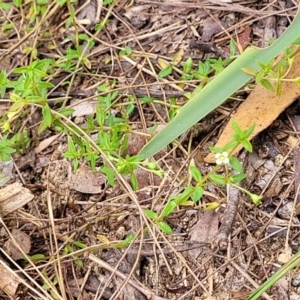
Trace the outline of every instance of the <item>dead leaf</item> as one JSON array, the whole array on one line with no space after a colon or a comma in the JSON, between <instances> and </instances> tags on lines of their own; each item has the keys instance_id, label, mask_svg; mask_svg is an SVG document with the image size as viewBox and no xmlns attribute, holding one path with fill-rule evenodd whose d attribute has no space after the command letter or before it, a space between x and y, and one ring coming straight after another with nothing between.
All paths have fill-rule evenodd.
<instances>
[{"instance_id":1,"label":"dead leaf","mask_svg":"<svg viewBox=\"0 0 300 300\"><path fill-rule=\"evenodd\" d=\"M147 139L145 135L144 135L137 134L133 132L128 134L128 145L126 149L123 154L124 156L128 155L133 156L133 155L137 155L146 143ZM152 134L153 136L157 134L162 131L165 127L165 125L161 124L157 126L155 130ZM156 154L155 158L159 158L165 154L167 150L166 146L161 151ZM151 128L147 128L146 132L150 135Z\"/></svg>"},{"instance_id":2,"label":"dead leaf","mask_svg":"<svg viewBox=\"0 0 300 300\"><path fill-rule=\"evenodd\" d=\"M61 134L57 134L45 139L46 140L41 141L39 145L35 148L35 153L37 154L41 152L51 145Z\"/></svg>"},{"instance_id":3,"label":"dead leaf","mask_svg":"<svg viewBox=\"0 0 300 300\"><path fill-rule=\"evenodd\" d=\"M201 40L205 42L207 42L211 40L212 36L222 31L223 29L228 27L226 23L217 19L216 20L210 17L208 17L204 22L204 26Z\"/></svg>"},{"instance_id":4,"label":"dead leaf","mask_svg":"<svg viewBox=\"0 0 300 300\"><path fill-rule=\"evenodd\" d=\"M74 110L73 114L71 115L74 117L79 117L83 116L90 115L94 114L96 111L96 107L97 103L95 102L82 102L82 100L72 100L71 103ZM79 104L76 104L77 103Z\"/></svg>"},{"instance_id":5,"label":"dead leaf","mask_svg":"<svg viewBox=\"0 0 300 300\"><path fill-rule=\"evenodd\" d=\"M282 94L277 97L275 93L270 91L258 84L247 99L239 107L236 114L232 115L231 120L235 120L243 130L249 128L252 124L256 124L254 131L250 138L252 139L255 136L270 125L279 115L282 112L298 98L300 94L299 86L293 82L288 82L286 81L282 83ZM230 121L229 121L215 146L221 148L232 139L234 132ZM300 53L295 58L294 62L288 75L288 78L295 78L300 76ZM215 159L214 154L210 153L204 160L208 163L214 163ZM236 154L242 147L238 147L235 152Z\"/></svg>"},{"instance_id":6,"label":"dead leaf","mask_svg":"<svg viewBox=\"0 0 300 300\"><path fill-rule=\"evenodd\" d=\"M181 48L179 50L174 56L172 60L172 61L175 66L178 65L181 61L183 57L184 53L184 49L182 48Z\"/></svg>"},{"instance_id":7,"label":"dead leaf","mask_svg":"<svg viewBox=\"0 0 300 300\"><path fill-rule=\"evenodd\" d=\"M246 26L243 32L239 35L238 40L239 44L243 50L245 50L247 46L248 46L251 41L251 31L252 31L250 26Z\"/></svg>"},{"instance_id":8,"label":"dead leaf","mask_svg":"<svg viewBox=\"0 0 300 300\"><path fill-rule=\"evenodd\" d=\"M79 13L77 15L77 19L80 23L81 24L86 25L91 24L95 24L97 21L97 17L96 4L92 1L87 1L81 8Z\"/></svg>"},{"instance_id":9,"label":"dead leaf","mask_svg":"<svg viewBox=\"0 0 300 300\"><path fill-rule=\"evenodd\" d=\"M288 244L278 257L278 261L282 263L285 263L289 261L292 255L292 249Z\"/></svg>"},{"instance_id":10,"label":"dead leaf","mask_svg":"<svg viewBox=\"0 0 300 300\"><path fill-rule=\"evenodd\" d=\"M195 242L205 243L209 243L216 234L218 231L218 226L219 222L218 218L218 214L213 211L206 211L200 215L199 219L195 226L192 229L190 233L191 237L190 240ZM189 250L190 254L196 258L197 258L203 250L204 249L198 248L196 249Z\"/></svg>"},{"instance_id":11,"label":"dead leaf","mask_svg":"<svg viewBox=\"0 0 300 300\"><path fill-rule=\"evenodd\" d=\"M5 58L1 59L0 64L0 71L4 70L8 72L11 68L11 64L12 65L9 57L3 57Z\"/></svg>"},{"instance_id":12,"label":"dead leaf","mask_svg":"<svg viewBox=\"0 0 300 300\"><path fill-rule=\"evenodd\" d=\"M106 177L101 173L97 171L92 171L90 167L84 165L78 169L76 173L72 173L71 176L71 185L73 189L79 192L91 194L97 194L102 192L102 186L106 181Z\"/></svg>"},{"instance_id":13,"label":"dead leaf","mask_svg":"<svg viewBox=\"0 0 300 300\"><path fill-rule=\"evenodd\" d=\"M19 246L26 255L30 252L31 244L31 238L24 232L18 229L13 229L12 231L12 235ZM10 239L5 242L4 247L5 251L10 255L13 260L17 260L22 258L23 256L22 252L21 252L12 239Z\"/></svg>"},{"instance_id":14,"label":"dead leaf","mask_svg":"<svg viewBox=\"0 0 300 300\"><path fill-rule=\"evenodd\" d=\"M40 156L42 157L37 157L35 166L36 168L37 169L42 168L49 165L50 163L50 158L47 156Z\"/></svg>"}]
</instances>

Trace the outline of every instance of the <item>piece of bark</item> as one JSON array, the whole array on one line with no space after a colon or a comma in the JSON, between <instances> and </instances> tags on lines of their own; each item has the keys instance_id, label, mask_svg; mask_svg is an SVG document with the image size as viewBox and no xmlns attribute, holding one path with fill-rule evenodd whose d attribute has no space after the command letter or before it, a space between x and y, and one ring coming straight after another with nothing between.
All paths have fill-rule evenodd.
<instances>
[{"instance_id":1,"label":"piece of bark","mask_svg":"<svg viewBox=\"0 0 300 300\"><path fill-rule=\"evenodd\" d=\"M295 194L297 198L296 203L297 204L299 204L300 202L300 194L298 190L298 188L300 184L300 151L299 147L298 147L294 149L293 154L294 161L295 175L295 181L294 185L295 189ZM299 132L300 130L300 116L297 115L297 116L290 117L293 124L297 132Z\"/></svg>"},{"instance_id":2,"label":"piece of bark","mask_svg":"<svg viewBox=\"0 0 300 300\"><path fill-rule=\"evenodd\" d=\"M29 189L23 187L20 183L16 182L16 183L11 184L6 187L1 189L0 192L0 216L3 217L10 213L15 211L22 207L32 200L34 197L32 193L31 193Z\"/></svg>"},{"instance_id":3,"label":"piece of bark","mask_svg":"<svg viewBox=\"0 0 300 300\"><path fill-rule=\"evenodd\" d=\"M228 245L228 238L231 231L232 225L236 215L238 207L240 194L238 189L232 186L229 186L228 191L228 200L227 205L222 217L221 222L221 226L219 230L219 231L213 240L211 244L212 249L215 249L226 250Z\"/></svg>"},{"instance_id":4,"label":"piece of bark","mask_svg":"<svg viewBox=\"0 0 300 300\"><path fill-rule=\"evenodd\" d=\"M18 276L17 277L15 272L8 267L9 266L4 265L4 262L0 260L0 290L4 292L13 299L16 299L20 291L21 293L23 289L23 287L22 281Z\"/></svg>"}]
</instances>

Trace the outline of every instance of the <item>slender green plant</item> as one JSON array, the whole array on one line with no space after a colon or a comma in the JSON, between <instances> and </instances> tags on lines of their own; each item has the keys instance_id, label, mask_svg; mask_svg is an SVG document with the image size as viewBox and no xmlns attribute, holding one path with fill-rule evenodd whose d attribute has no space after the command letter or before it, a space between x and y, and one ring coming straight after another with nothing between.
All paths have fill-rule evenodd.
<instances>
[{"instance_id":1,"label":"slender green plant","mask_svg":"<svg viewBox=\"0 0 300 300\"><path fill-rule=\"evenodd\" d=\"M216 166L207 174L203 176L198 168L192 165L190 166L189 171L195 184L190 183L184 190L183 192L178 195L170 197L169 202L165 205L160 214L149 209L144 211L145 215L150 219L166 234L172 234L172 229L171 228L164 219L180 206L192 205L200 201L200 202L206 187L209 185L220 185L222 186L231 185L239 189L250 197L254 204L259 205L262 197L250 192L238 185L247 176L243 171L243 166L232 154L239 145L242 145L247 151L252 152L252 146L249 140L249 138L254 129L255 125L252 125L248 130L242 130L234 120L232 124L235 133L231 141L226 144L223 148L219 148L211 147L210 150L215 153L216 161ZM202 206L207 210L217 208L222 202L214 202Z\"/></svg>"},{"instance_id":2,"label":"slender green plant","mask_svg":"<svg viewBox=\"0 0 300 300\"><path fill-rule=\"evenodd\" d=\"M224 102L232 95L252 79L255 74L259 74L265 66L287 48L300 36L299 32L300 24L300 14L299 11L294 20L287 30L283 33L281 37L277 40L269 47L265 49L259 49L252 47L249 48L236 59L217 76L204 86L200 85L191 96L189 100L179 111L175 118L171 120L164 129L151 140L145 146L140 152L143 157L147 158L152 156L164 147L172 142L181 134L185 132L191 127ZM251 74L244 70L252 70ZM258 73L253 74L253 71Z\"/></svg>"},{"instance_id":3,"label":"slender green plant","mask_svg":"<svg viewBox=\"0 0 300 300\"><path fill-rule=\"evenodd\" d=\"M247 299L248 300L255 300L259 298L265 292L270 288L281 278L294 268L300 265L300 251L299 251L285 264L273 275L256 289Z\"/></svg>"}]
</instances>

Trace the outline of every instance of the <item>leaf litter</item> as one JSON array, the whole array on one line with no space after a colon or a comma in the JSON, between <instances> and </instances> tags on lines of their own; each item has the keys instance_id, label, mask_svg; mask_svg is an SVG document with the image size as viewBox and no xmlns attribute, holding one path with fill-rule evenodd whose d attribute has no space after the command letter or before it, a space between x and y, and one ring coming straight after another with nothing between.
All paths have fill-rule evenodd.
<instances>
[{"instance_id":1,"label":"leaf litter","mask_svg":"<svg viewBox=\"0 0 300 300\"><path fill-rule=\"evenodd\" d=\"M237 110L236 117L243 108L232 101L202 121L203 129L192 131L180 138L181 144L169 157L167 148L156 158L168 174L161 180L138 170L137 175L140 186L134 199L123 183L118 181L114 187L104 188L106 180L102 174L82 164L69 178L73 163L61 157L66 145L66 139L48 130L48 136L36 136L35 157L24 164L19 174L15 174L16 180L30 186L31 191L20 184L16 187L9 185L1 190L1 216L11 233L22 232L32 240L23 248L31 255L39 254L54 255L56 247L52 236L58 237L56 241L70 259L61 266L65 271L62 279L66 288L70 283L68 298L79 297L97 299L145 299L150 296L156 299L230 299L237 295L243 295L238 299L245 299L255 286L272 274L284 257L279 255L289 254L289 248L285 248L286 239L297 248L300 244L295 220L289 225L278 220L279 232L285 232L288 226L291 233L288 237L264 231L277 215L279 220L286 219L278 211L284 202L292 200L295 194L292 188L293 174L293 163L289 145L285 142L289 135L297 137L297 133L284 115L278 117L295 99L297 94L288 86L283 100L263 115L264 125L255 133L254 148L256 156L262 155L259 149L267 142L274 144L283 158L278 166L275 161L277 156L259 157L254 160L261 162L252 169L249 157L241 155L243 163L252 175L247 182L247 188L256 193L266 191L263 207L254 207L241 194L236 218L225 234L229 239L224 250L214 254L207 246L204 251L198 251L216 236L226 204L222 205L216 213L199 211L199 207L182 207L167 219L175 233L170 236L162 236L158 231L154 234L146 233L135 237L128 248L118 245L114 248L114 241L122 241L146 227L137 207L161 209L170 195L179 194L183 188L182 184L187 176L187 166L192 154L188 150L189 144L205 153L210 145L215 144L227 117L226 112ZM130 2L120 1L115 4L112 17L97 38L97 44L86 53L89 60L86 65L89 72L77 69L74 82L67 88L61 83L70 79L69 74L59 71L55 78L55 90L49 93L49 100L55 108L57 97L82 101L86 106L76 106L77 117L83 117L94 112L93 102L100 93L97 89L99 82L105 82L110 78L117 78L116 88L121 90L117 100L120 104L128 100L127 96L152 97L170 105L170 98L175 97L179 106L186 101L185 92L192 92L199 82L187 81L181 85L178 73L163 79L158 76L162 68L161 61L179 66L190 56L196 61L229 54L229 39L239 37L243 49L247 43L266 47L265 39L275 35L274 20L284 17L288 20L292 14L287 5L290 1L282 1L272 9L266 9L267 5L258 1L168 1L136 1ZM8 20L13 20L17 31L2 42L4 52L2 69L10 70L10 66L18 67L29 58L24 53L25 41L31 48L36 44L34 35L26 34L20 23L17 10ZM155 123L163 127L169 117L164 106L158 102L139 105L135 125L135 131L141 131L128 150L132 154L137 153L149 134L148 128ZM38 53L51 57L66 53L67 46L73 43L68 35L76 29L63 27L66 16L64 9L60 9L46 16L45 24L55 32L55 47L47 40L39 45ZM75 3L79 33L93 33L94 24L105 17L108 8L92 1ZM254 89L244 103L250 102L251 97L268 108L274 99L267 98L261 89L256 94L265 99L257 97ZM247 110L250 123L243 117L240 125L251 123L254 119L252 112L256 104L251 103ZM135 54L130 57L117 55L125 46L129 46ZM182 246L190 245L192 241L199 243L199 249L182 251ZM209 187L209 192L222 200L224 191ZM11 162L3 178L4 185L12 178ZM264 298L278 298L278 291L272 289ZM296 278L289 291L290 296L297 294ZM296 104L287 114L292 117L298 113L299 109ZM205 51L199 47L190 47L192 39L196 45L208 43ZM209 167L200 161L199 167L204 175ZM1 231L2 245L9 236ZM38 164L39 158L49 158L45 164ZM48 277L53 274L54 268L47 266ZM95 253L82 250L87 246L94 248ZM272 24L271 32L265 31L265 24ZM12 260L20 260L20 254L11 256ZM270 170L265 167L272 164L277 168ZM16 34L21 37L19 44L15 38ZM238 101L245 100L245 91ZM15 272L14 266L10 264L10 271ZM24 12L30 16L27 5ZM288 26L288 22L275 25ZM16 239L20 247L23 241ZM264 180L263 186L258 180ZM32 277L40 276L36 272ZM38 290L42 285L37 283ZM84 118L77 121L85 122Z\"/></svg>"}]
</instances>

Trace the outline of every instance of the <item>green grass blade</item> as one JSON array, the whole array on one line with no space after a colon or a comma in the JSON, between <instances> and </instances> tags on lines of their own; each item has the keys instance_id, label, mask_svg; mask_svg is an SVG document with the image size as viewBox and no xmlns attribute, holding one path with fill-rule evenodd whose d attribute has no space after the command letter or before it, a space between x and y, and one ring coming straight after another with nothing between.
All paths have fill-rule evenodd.
<instances>
[{"instance_id":1,"label":"green grass blade","mask_svg":"<svg viewBox=\"0 0 300 300\"><path fill-rule=\"evenodd\" d=\"M300 15L299 12L292 23L280 38L274 42L271 46L265 49L249 48L240 56L210 82L197 94L188 101L180 110L174 119L141 150L140 154L145 158L152 156L164 147L176 139L180 135L185 132L196 123L223 103L227 99L250 80L252 76L242 71L242 68L248 68L260 71L260 65L256 62L268 63L271 59L276 57L295 41L300 35L299 31L300 25Z\"/></svg>"},{"instance_id":2,"label":"green grass blade","mask_svg":"<svg viewBox=\"0 0 300 300\"><path fill-rule=\"evenodd\" d=\"M290 260L289 262L288 262L284 265L273 275L256 290L246 299L249 300L255 300L257 299L265 292L271 287L282 277L288 273L292 269L300 264L300 251L298 251Z\"/></svg>"}]
</instances>

